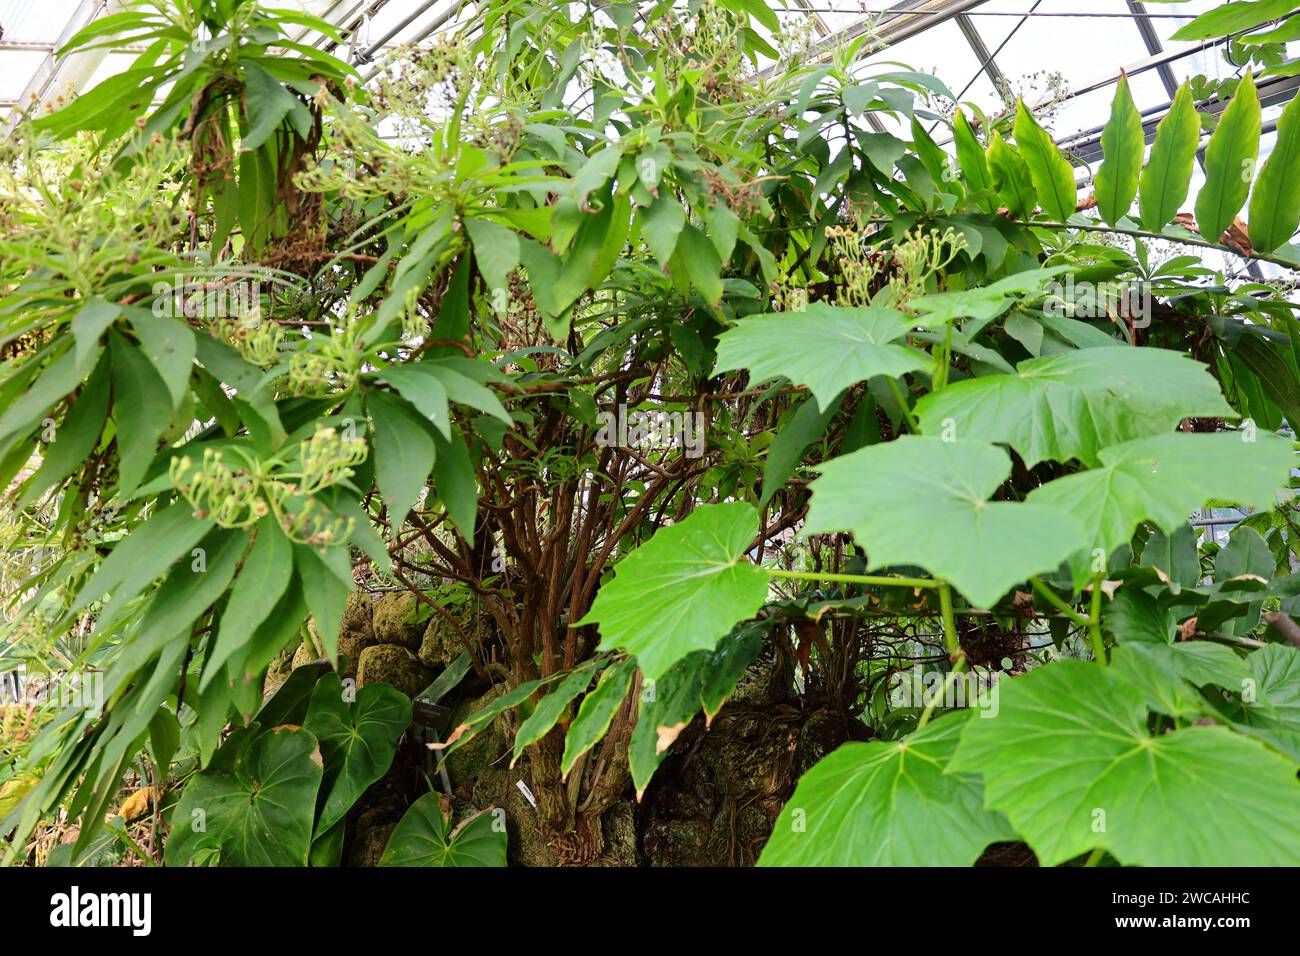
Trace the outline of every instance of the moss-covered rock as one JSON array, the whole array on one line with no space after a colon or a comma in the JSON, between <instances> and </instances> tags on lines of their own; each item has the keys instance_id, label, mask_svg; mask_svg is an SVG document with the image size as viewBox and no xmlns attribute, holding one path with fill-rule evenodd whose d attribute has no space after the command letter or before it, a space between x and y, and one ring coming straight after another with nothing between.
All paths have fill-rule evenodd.
<instances>
[{"instance_id":1,"label":"moss-covered rock","mask_svg":"<svg viewBox=\"0 0 1300 956\"><path fill-rule=\"evenodd\" d=\"M394 823L380 823L359 830L354 837L348 850L347 865L355 867L376 867L396 826Z\"/></svg>"},{"instance_id":2,"label":"moss-covered rock","mask_svg":"<svg viewBox=\"0 0 1300 956\"><path fill-rule=\"evenodd\" d=\"M641 848L651 866L728 866L754 864L785 801L795 786L795 756L802 720L798 712L727 705L706 732L699 720L681 735L647 789L642 814Z\"/></svg>"},{"instance_id":3,"label":"moss-covered rock","mask_svg":"<svg viewBox=\"0 0 1300 956\"><path fill-rule=\"evenodd\" d=\"M450 622L436 612L429 621L422 638L418 653L421 662L430 667L446 666L458 657L465 649L464 644L459 634Z\"/></svg>"},{"instance_id":4,"label":"moss-covered rock","mask_svg":"<svg viewBox=\"0 0 1300 956\"><path fill-rule=\"evenodd\" d=\"M518 786L518 781L527 779L527 769L523 764L513 769L489 768L475 780L472 787L472 803L481 808L495 807L505 809L508 839L507 848L508 863L515 866L536 867L552 867L557 865L556 857L541 829L537 809L530 804Z\"/></svg>"},{"instance_id":5,"label":"moss-covered rock","mask_svg":"<svg viewBox=\"0 0 1300 956\"><path fill-rule=\"evenodd\" d=\"M425 627L424 623L413 623L419 603L414 593L406 591L384 594L373 606L372 616L374 637L379 644L405 646L413 651L420 647Z\"/></svg>"},{"instance_id":6,"label":"moss-covered rock","mask_svg":"<svg viewBox=\"0 0 1300 956\"><path fill-rule=\"evenodd\" d=\"M373 601L367 592L360 591L349 594L341 620L337 649L341 662L340 677L356 677L360 654L366 648L377 644L373 626ZM325 646L317 629L315 619L309 619L308 626L313 641L321 648Z\"/></svg>"},{"instance_id":7,"label":"moss-covered rock","mask_svg":"<svg viewBox=\"0 0 1300 956\"><path fill-rule=\"evenodd\" d=\"M447 758L446 766L454 788L473 782L505 756L509 749L508 729L505 715L500 715L466 743L454 750ZM460 702L453 710L450 726L454 728L465 722L466 718L487 706L503 692L498 688L494 688L480 697Z\"/></svg>"},{"instance_id":8,"label":"moss-covered rock","mask_svg":"<svg viewBox=\"0 0 1300 956\"><path fill-rule=\"evenodd\" d=\"M379 644L365 649L361 652L357 670L357 685L362 687L375 683L389 684L408 696L413 697L430 684L435 672L420 663L417 657L407 648L395 645Z\"/></svg>"},{"instance_id":9,"label":"moss-covered rock","mask_svg":"<svg viewBox=\"0 0 1300 956\"><path fill-rule=\"evenodd\" d=\"M317 654L316 650L309 641L303 641L298 647L291 660L290 671L320 659Z\"/></svg>"},{"instance_id":10,"label":"moss-covered rock","mask_svg":"<svg viewBox=\"0 0 1300 956\"><path fill-rule=\"evenodd\" d=\"M264 700L272 696L287 679L292 670L291 658L281 654L275 658L268 667L262 690Z\"/></svg>"},{"instance_id":11,"label":"moss-covered rock","mask_svg":"<svg viewBox=\"0 0 1300 956\"><path fill-rule=\"evenodd\" d=\"M783 701L790 697L793 691L794 661L785 654L776 643L769 639L765 639L761 652L747 667L730 698L733 703L762 707Z\"/></svg>"},{"instance_id":12,"label":"moss-covered rock","mask_svg":"<svg viewBox=\"0 0 1300 956\"><path fill-rule=\"evenodd\" d=\"M641 865L641 856L637 842L635 807L631 801L622 801L610 807L601 817L601 827L603 842L602 851L596 865L618 867L633 867Z\"/></svg>"},{"instance_id":13,"label":"moss-covered rock","mask_svg":"<svg viewBox=\"0 0 1300 956\"><path fill-rule=\"evenodd\" d=\"M373 626L373 603L370 595L365 592L353 592L349 597L342 617L338 645L338 654L346 659L343 672L344 677L356 677L361 652L378 643Z\"/></svg>"}]
</instances>

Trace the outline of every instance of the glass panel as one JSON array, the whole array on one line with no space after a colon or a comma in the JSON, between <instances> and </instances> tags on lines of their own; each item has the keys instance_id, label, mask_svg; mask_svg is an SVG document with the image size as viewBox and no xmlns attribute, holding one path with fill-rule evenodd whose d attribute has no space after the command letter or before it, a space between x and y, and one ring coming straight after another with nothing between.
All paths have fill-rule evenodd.
<instances>
[{"instance_id":1,"label":"glass panel","mask_svg":"<svg viewBox=\"0 0 1300 956\"><path fill-rule=\"evenodd\" d=\"M1080 87L1125 65L1143 59L1149 55L1123 0L1091 0L1084 6L1077 0L1044 0L1017 30L1021 17L982 17L974 19L991 52L995 52L1005 38L1010 36L1002 50L995 53L995 60L1015 92L1037 99L1055 92L1061 78L1067 87ZM1098 15L1094 16L1069 16L1083 11ZM1009 21L995 26L987 22L994 19Z\"/></svg>"},{"instance_id":2,"label":"glass panel","mask_svg":"<svg viewBox=\"0 0 1300 956\"><path fill-rule=\"evenodd\" d=\"M891 46L868 58L868 73L880 71L883 61L894 61L903 63L914 69L934 74L964 101L975 102L986 110L998 108L1001 102L980 61L957 25L950 20ZM969 84L969 89L963 97L962 92Z\"/></svg>"},{"instance_id":3,"label":"glass panel","mask_svg":"<svg viewBox=\"0 0 1300 956\"><path fill-rule=\"evenodd\" d=\"M22 95L34 73L46 59L46 53L6 50L0 63L4 67L0 72L0 100L13 101Z\"/></svg>"}]
</instances>

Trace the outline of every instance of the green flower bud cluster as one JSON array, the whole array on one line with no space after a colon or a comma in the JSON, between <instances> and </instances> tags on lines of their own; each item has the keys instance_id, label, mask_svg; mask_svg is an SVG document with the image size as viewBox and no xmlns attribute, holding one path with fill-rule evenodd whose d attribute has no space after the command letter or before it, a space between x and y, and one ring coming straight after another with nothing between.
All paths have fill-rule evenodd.
<instances>
[{"instance_id":1,"label":"green flower bud cluster","mask_svg":"<svg viewBox=\"0 0 1300 956\"><path fill-rule=\"evenodd\" d=\"M345 391L355 386L361 371L362 348L356 340L355 327L350 323L330 334L312 337L310 347L293 352L289 362L288 386L296 396L317 396L336 391Z\"/></svg>"},{"instance_id":2,"label":"green flower bud cluster","mask_svg":"<svg viewBox=\"0 0 1300 956\"><path fill-rule=\"evenodd\" d=\"M274 483L267 480L254 470L243 468L233 469L225 463L222 450L205 449L202 464L197 463L187 455L172 460L169 473L174 486L195 509L196 516L206 518L225 528L245 528L254 524L269 512L270 508L264 495L270 493L283 497L286 492L272 487Z\"/></svg>"},{"instance_id":3,"label":"green flower bud cluster","mask_svg":"<svg viewBox=\"0 0 1300 956\"><path fill-rule=\"evenodd\" d=\"M233 345L247 361L264 368L274 365L279 357L280 347L284 339L283 331L277 323L262 321L260 305L256 305L247 313L235 318L220 319L213 323L214 330L224 339Z\"/></svg>"},{"instance_id":4,"label":"green flower bud cluster","mask_svg":"<svg viewBox=\"0 0 1300 956\"><path fill-rule=\"evenodd\" d=\"M335 428L320 427L311 438L301 441L293 459L256 460L240 449L205 449L201 463L186 455L172 461L170 475L175 489L195 508L195 514L226 528L247 528L270 513L291 541L324 547L348 539L354 527L353 519L340 517L312 496L354 475L354 467L364 461L368 452L365 441L358 437L341 435ZM241 461L233 469L227 462L228 451Z\"/></svg>"},{"instance_id":5,"label":"green flower bud cluster","mask_svg":"<svg viewBox=\"0 0 1300 956\"><path fill-rule=\"evenodd\" d=\"M300 476L298 494L310 495L346 479L354 473L354 468L366 459L368 451L365 441L357 436L345 437L332 427L320 427L311 438L301 442L299 448Z\"/></svg>"}]
</instances>

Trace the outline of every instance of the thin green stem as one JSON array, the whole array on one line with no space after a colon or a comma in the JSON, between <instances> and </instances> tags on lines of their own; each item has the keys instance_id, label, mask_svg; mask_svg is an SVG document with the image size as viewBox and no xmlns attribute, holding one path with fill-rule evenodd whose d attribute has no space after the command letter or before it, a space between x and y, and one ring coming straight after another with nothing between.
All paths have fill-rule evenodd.
<instances>
[{"instance_id":1,"label":"thin green stem","mask_svg":"<svg viewBox=\"0 0 1300 956\"><path fill-rule=\"evenodd\" d=\"M1085 867L1097 867L1105 855L1105 849L1101 847L1096 847L1089 855L1084 864Z\"/></svg>"},{"instance_id":2,"label":"thin green stem","mask_svg":"<svg viewBox=\"0 0 1300 956\"><path fill-rule=\"evenodd\" d=\"M1106 666L1108 662L1105 645L1101 629L1101 615L1102 575L1097 573L1094 577L1091 599L1091 612L1088 626L1092 645L1095 657L1102 666Z\"/></svg>"},{"instance_id":3,"label":"thin green stem","mask_svg":"<svg viewBox=\"0 0 1300 956\"><path fill-rule=\"evenodd\" d=\"M772 577L792 580L823 581L868 585L920 588L937 588L940 583L932 579L870 575L860 575L814 572L801 572L772 568L763 568Z\"/></svg>"},{"instance_id":4,"label":"thin green stem","mask_svg":"<svg viewBox=\"0 0 1300 956\"><path fill-rule=\"evenodd\" d=\"M940 703L949 698L949 692L952 686L962 673L961 669L954 667L948 674L945 679L942 690L931 699L922 712L918 720L916 729L919 730L927 724Z\"/></svg>"},{"instance_id":5,"label":"thin green stem","mask_svg":"<svg viewBox=\"0 0 1300 956\"><path fill-rule=\"evenodd\" d=\"M944 581L938 581L937 586L939 595L945 643L952 667L944 682L941 692L928 703L919 718L917 729L924 727L941 701L948 699L950 689L966 668L966 656L960 645L960 638L957 630L950 585Z\"/></svg>"},{"instance_id":6,"label":"thin green stem","mask_svg":"<svg viewBox=\"0 0 1300 956\"><path fill-rule=\"evenodd\" d=\"M1030 577L1030 582L1035 592L1046 600L1064 614L1078 626L1085 627L1091 625L1091 620L1061 599L1037 577Z\"/></svg>"},{"instance_id":7,"label":"thin green stem","mask_svg":"<svg viewBox=\"0 0 1300 956\"><path fill-rule=\"evenodd\" d=\"M909 426L909 430L914 434L920 434L919 423L913 414L906 397L896 379L892 377L886 377L889 385Z\"/></svg>"},{"instance_id":8,"label":"thin green stem","mask_svg":"<svg viewBox=\"0 0 1300 956\"><path fill-rule=\"evenodd\" d=\"M965 662L964 653L961 649L953 608L951 589L947 581L939 581L938 587L945 643L955 669L959 667Z\"/></svg>"}]
</instances>

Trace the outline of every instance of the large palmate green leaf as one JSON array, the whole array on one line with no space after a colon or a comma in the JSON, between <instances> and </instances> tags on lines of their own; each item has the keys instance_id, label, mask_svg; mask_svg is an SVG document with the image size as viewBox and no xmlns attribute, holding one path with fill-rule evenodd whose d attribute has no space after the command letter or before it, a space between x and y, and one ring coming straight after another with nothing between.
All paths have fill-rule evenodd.
<instances>
[{"instance_id":1,"label":"large palmate green leaf","mask_svg":"<svg viewBox=\"0 0 1300 956\"><path fill-rule=\"evenodd\" d=\"M968 721L949 770L984 775L987 807L1004 812L1044 865L1055 865L1102 846L1124 865L1188 866L1207 865L1295 865L1300 859L1300 787L1293 762L1226 728L1195 726L1152 736L1147 727L1147 706L1139 690L1115 679L1094 663L1066 659L1001 683L999 714L993 719Z\"/></svg>"},{"instance_id":2,"label":"large palmate green leaf","mask_svg":"<svg viewBox=\"0 0 1300 956\"><path fill-rule=\"evenodd\" d=\"M1249 69L1237 87L1205 150L1205 182L1198 194L1195 205L1196 220L1203 238L1215 243L1232 223L1248 197L1255 162L1260 145L1261 123L1261 107L1252 76Z\"/></svg>"},{"instance_id":3,"label":"large palmate green leaf","mask_svg":"<svg viewBox=\"0 0 1300 956\"><path fill-rule=\"evenodd\" d=\"M1248 655L1245 662L1254 683L1242 688L1219 709L1219 713L1241 732L1257 738L1295 760L1300 761L1300 650L1284 645L1270 644Z\"/></svg>"},{"instance_id":4,"label":"large palmate green leaf","mask_svg":"<svg viewBox=\"0 0 1300 956\"><path fill-rule=\"evenodd\" d=\"M322 775L322 758L313 734L300 728L283 726L262 732L256 726L228 740L209 768L195 775L189 782L173 814L173 826L165 850L167 865L184 865L204 850L218 850L222 863L239 866L306 866L318 790Z\"/></svg>"},{"instance_id":5,"label":"large palmate green leaf","mask_svg":"<svg viewBox=\"0 0 1300 956\"><path fill-rule=\"evenodd\" d=\"M1292 97L1278 120L1276 140L1272 151L1261 169L1250 200L1249 213L1249 233L1252 246L1258 251L1268 253L1289 242L1300 223L1300 177L1295 176L1295 170L1300 167L1300 97Z\"/></svg>"},{"instance_id":6,"label":"large palmate green leaf","mask_svg":"<svg viewBox=\"0 0 1300 956\"><path fill-rule=\"evenodd\" d=\"M1004 449L985 443L904 435L893 442L871 446L822 464L820 477L811 484L813 496L806 529L810 533L851 530L858 544L864 548L872 568L914 564L951 583L978 607L991 607L1003 594L1031 575L1052 571L1087 539L1087 532L1070 514L1055 507L988 499L1011 473L1011 458Z\"/></svg>"},{"instance_id":7,"label":"large palmate green leaf","mask_svg":"<svg viewBox=\"0 0 1300 956\"><path fill-rule=\"evenodd\" d=\"M1214 498L1255 508L1272 508L1296 458L1289 442L1272 435L1257 435L1255 441L1243 440L1249 433L1196 434L1173 432L1108 446L1098 453L1100 467L1054 480L1033 491L1026 500L1071 512L1094 534L1090 547L1110 551L1128 542L1139 522L1149 520L1170 534L1186 522L1188 514Z\"/></svg>"},{"instance_id":8,"label":"large palmate green leaf","mask_svg":"<svg viewBox=\"0 0 1300 956\"><path fill-rule=\"evenodd\" d=\"M1014 136L1044 210L1055 220L1065 223L1075 211L1077 198L1074 176L1069 162L1026 107L1022 100L1017 100L1014 124Z\"/></svg>"},{"instance_id":9,"label":"large palmate green leaf","mask_svg":"<svg viewBox=\"0 0 1300 956\"><path fill-rule=\"evenodd\" d=\"M452 827L450 811L443 811L440 794L430 792L422 796L411 806L393 831L379 862L383 867L504 867L506 863L507 833L503 825L499 825L500 818L494 811L484 811Z\"/></svg>"},{"instance_id":10,"label":"large palmate green leaf","mask_svg":"<svg viewBox=\"0 0 1300 956\"><path fill-rule=\"evenodd\" d=\"M1110 118L1103 131L1101 140L1103 160L1097 172L1094 183L1099 212L1107 223L1114 225L1129 212L1137 193L1144 152L1144 135L1141 116L1132 97L1126 76L1121 72L1112 106Z\"/></svg>"},{"instance_id":11,"label":"large palmate green leaf","mask_svg":"<svg viewBox=\"0 0 1300 956\"><path fill-rule=\"evenodd\" d=\"M969 289L941 292L916 297L908 303L910 308L919 314L915 324L923 326L940 326L959 319L973 319L976 324L988 322L1000 316L1023 298L1031 298L1041 295L1055 277L1071 270L1070 266L1054 266L1017 272L987 285Z\"/></svg>"},{"instance_id":12,"label":"large palmate green leaf","mask_svg":"<svg viewBox=\"0 0 1300 956\"><path fill-rule=\"evenodd\" d=\"M969 709L938 719L901 740L844 744L801 776L797 788L781 812L759 861L759 866L970 866L989 843L1016 839L1014 832L1001 814L984 809L983 783L978 775L945 772L967 721L982 719Z\"/></svg>"},{"instance_id":13,"label":"large palmate green leaf","mask_svg":"<svg viewBox=\"0 0 1300 956\"><path fill-rule=\"evenodd\" d=\"M825 303L814 303L797 312L767 314L743 319L719 338L715 373L748 368L754 382L782 376L796 384L807 386L823 410L850 385L881 375L896 377L931 366L927 354L897 341L905 336L915 321L897 310L877 307L838 307Z\"/></svg>"},{"instance_id":14,"label":"large palmate green leaf","mask_svg":"<svg viewBox=\"0 0 1300 956\"><path fill-rule=\"evenodd\" d=\"M1178 90L1168 113L1159 123L1147 165L1140 175L1139 209L1143 228L1157 231L1174 218L1187 195L1199 140L1200 126L1189 85L1183 84Z\"/></svg>"},{"instance_id":15,"label":"large palmate green leaf","mask_svg":"<svg viewBox=\"0 0 1300 956\"><path fill-rule=\"evenodd\" d=\"M411 701L407 696L385 684L369 684L357 691L355 701L345 701L342 679L332 672L321 679L313 693L304 726L316 736L324 762L323 791L326 795L316 826L316 832L321 835L342 819L367 788L386 773L393 760L397 742L411 721Z\"/></svg>"},{"instance_id":16,"label":"large palmate green leaf","mask_svg":"<svg viewBox=\"0 0 1300 956\"><path fill-rule=\"evenodd\" d=\"M622 648L633 654L646 677L657 680L674 662L694 650L713 648L735 623L753 616L763 604L768 590L768 575L745 560L744 554L758 531L758 515L751 506L740 502L699 507L682 523L663 529L617 565L614 579L602 586L590 611L577 625L600 624L601 649Z\"/></svg>"},{"instance_id":17,"label":"large palmate green leaf","mask_svg":"<svg viewBox=\"0 0 1300 956\"><path fill-rule=\"evenodd\" d=\"M1089 348L1019 362L1015 375L999 374L956 382L919 400L915 410L923 432L938 435L946 429L958 439L976 439L1010 444L1031 467L1042 460L1079 460L1095 466L1100 449L1138 437L1170 431L1186 416L1236 417L1207 369L1182 353L1152 348Z\"/></svg>"}]
</instances>

